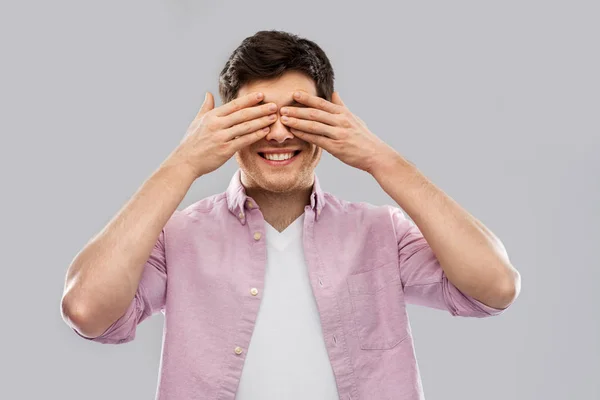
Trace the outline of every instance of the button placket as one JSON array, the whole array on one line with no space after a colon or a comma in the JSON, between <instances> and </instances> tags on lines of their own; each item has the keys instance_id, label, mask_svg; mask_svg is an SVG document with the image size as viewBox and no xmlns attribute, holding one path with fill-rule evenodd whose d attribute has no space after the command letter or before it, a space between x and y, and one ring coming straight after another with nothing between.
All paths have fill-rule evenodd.
<instances>
[{"instance_id":1,"label":"button placket","mask_svg":"<svg viewBox=\"0 0 600 400\"><path fill-rule=\"evenodd\" d=\"M253 239L258 242L261 238L263 234L259 231L255 231L253 234ZM257 288L256 287L252 287L249 291L252 296L257 296L259 292ZM234 349L234 353L237 355L241 355L243 353L243 349L239 346ZM250 209L254 208L254 204L250 201L246 201L246 206ZM241 211L239 215L241 219L243 214Z\"/></svg>"}]
</instances>

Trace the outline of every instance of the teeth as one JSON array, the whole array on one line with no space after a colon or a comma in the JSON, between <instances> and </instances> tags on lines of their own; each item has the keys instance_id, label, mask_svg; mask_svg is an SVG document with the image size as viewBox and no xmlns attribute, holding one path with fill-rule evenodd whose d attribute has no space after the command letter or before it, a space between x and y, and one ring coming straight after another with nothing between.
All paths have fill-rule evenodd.
<instances>
[{"instance_id":1,"label":"teeth","mask_svg":"<svg viewBox=\"0 0 600 400\"><path fill-rule=\"evenodd\" d=\"M282 153L280 154L266 154L264 155L266 159L271 160L279 161L284 160L286 160L293 157L294 155L294 153Z\"/></svg>"}]
</instances>

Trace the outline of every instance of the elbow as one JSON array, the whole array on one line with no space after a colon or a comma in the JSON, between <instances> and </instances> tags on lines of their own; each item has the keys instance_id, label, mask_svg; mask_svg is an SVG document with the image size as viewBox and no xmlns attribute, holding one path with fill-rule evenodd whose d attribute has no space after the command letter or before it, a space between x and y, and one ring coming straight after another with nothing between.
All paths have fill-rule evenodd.
<instances>
[{"instance_id":1,"label":"elbow","mask_svg":"<svg viewBox=\"0 0 600 400\"><path fill-rule=\"evenodd\" d=\"M64 295L61 301L61 315L64 321L71 327L76 330L82 335L88 338L94 338L101 335L104 331L102 327L97 326L90 317L90 314L85 305L72 299L68 295Z\"/></svg>"},{"instance_id":2,"label":"elbow","mask_svg":"<svg viewBox=\"0 0 600 400\"><path fill-rule=\"evenodd\" d=\"M518 271L511 266L508 269L507 276L499 280L500 282L495 285L494 292L494 300L491 306L498 309L506 309L515 301L519 294L521 289L521 277Z\"/></svg>"},{"instance_id":3,"label":"elbow","mask_svg":"<svg viewBox=\"0 0 600 400\"><path fill-rule=\"evenodd\" d=\"M521 288L521 276L519 272L511 265L510 265L508 273L508 279L507 277L506 282L504 290L504 295L507 302L507 306L514 302L518 296L520 292Z\"/></svg>"}]
</instances>

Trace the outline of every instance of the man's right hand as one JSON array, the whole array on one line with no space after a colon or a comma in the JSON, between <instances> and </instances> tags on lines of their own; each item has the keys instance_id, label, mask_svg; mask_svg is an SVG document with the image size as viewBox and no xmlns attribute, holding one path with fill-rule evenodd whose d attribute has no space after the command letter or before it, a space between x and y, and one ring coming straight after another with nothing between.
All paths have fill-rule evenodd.
<instances>
[{"instance_id":1,"label":"man's right hand","mask_svg":"<svg viewBox=\"0 0 600 400\"><path fill-rule=\"evenodd\" d=\"M263 99L264 95L254 92L231 101L214 109L214 99L211 93L207 92L204 102L200 110L192 122L180 144L171 154L168 159L167 163L182 163L190 167L196 178L213 171L220 167L234 155L238 150L255 142L266 136L269 131L269 126L275 122L277 109L276 105L272 103L256 106ZM271 110L270 106L275 106Z\"/></svg>"}]
</instances>

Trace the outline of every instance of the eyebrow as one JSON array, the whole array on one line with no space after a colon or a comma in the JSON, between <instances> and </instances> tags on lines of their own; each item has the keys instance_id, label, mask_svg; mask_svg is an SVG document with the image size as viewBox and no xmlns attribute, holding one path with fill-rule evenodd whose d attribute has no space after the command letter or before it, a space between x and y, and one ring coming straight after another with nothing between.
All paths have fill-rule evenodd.
<instances>
[{"instance_id":1,"label":"eyebrow","mask_svg":"<svg viewBox=\"0 0 600 400\"><path fill-rule=\"evenodd\" d=\"M281 107L287 106L300 107L307 107L307 105L300 103L293 99L287 103L281 105ZM267 103L264 99L257 103L259 105L263 105Z\"/></svg>"}]
</instances>

